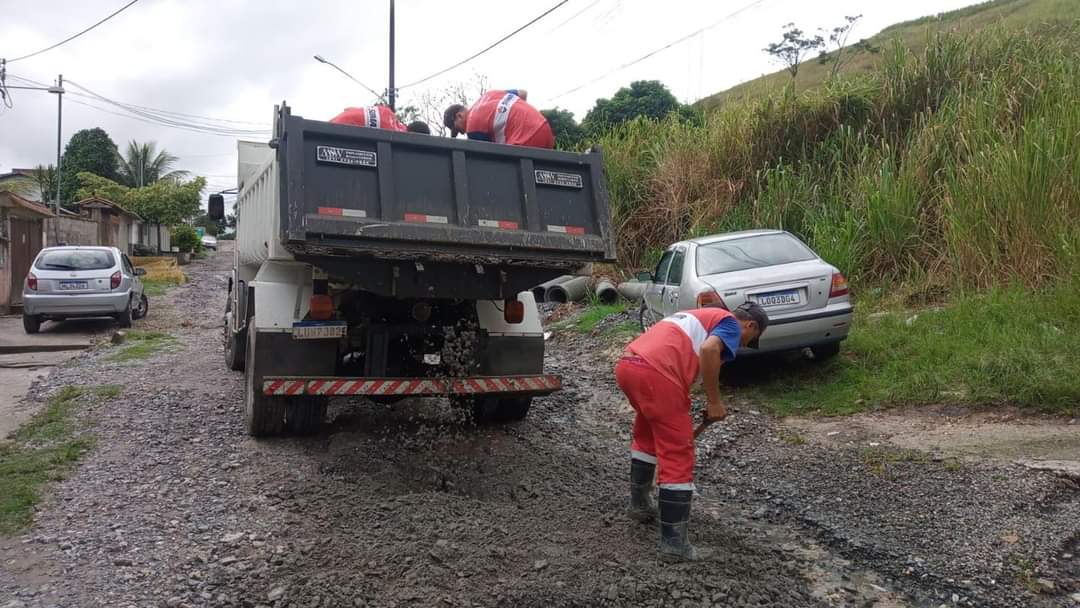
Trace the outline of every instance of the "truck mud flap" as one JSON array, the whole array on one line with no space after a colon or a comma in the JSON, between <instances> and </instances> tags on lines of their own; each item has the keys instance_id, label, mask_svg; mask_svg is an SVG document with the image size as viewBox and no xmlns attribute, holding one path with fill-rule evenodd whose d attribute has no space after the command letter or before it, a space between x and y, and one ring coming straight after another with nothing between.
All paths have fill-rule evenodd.
<instances>
[{"instance_id":1,"label":"truck mud flap","mask_svg":"<svg viewBox=\"0 0 1080 608\"><path fill-rule=\"evenodd\" d=\"M432 396L509 394L526 395L544 395L561 390L561 377L553 375L530 375L526 376L484 376L448 379L406 378L380 378L300 377L294 376L266 377L263 381L263 391L265 395L282 396L316 395L321 396Z\"/></svg>"}]
</instances>

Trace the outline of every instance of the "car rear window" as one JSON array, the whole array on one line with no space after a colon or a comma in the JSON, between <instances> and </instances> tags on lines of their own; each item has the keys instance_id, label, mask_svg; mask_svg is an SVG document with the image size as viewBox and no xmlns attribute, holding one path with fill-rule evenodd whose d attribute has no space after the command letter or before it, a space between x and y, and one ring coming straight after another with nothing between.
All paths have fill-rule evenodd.
<instances>
[{"instance_id":1,"label":"car rear window","mask_svg":"<svg viewBox=\"0 0 1080 608\"><path fill-rule=\"evenodd\" d=\"M115 259L111 252L103 250L57 250L44 252L37 260L35 267L42 270L100 270L112 268L115 264Z\"/></svg>"},{"instance_id":2,"label":"car rear window","mask_svg":"<svg viewBox=\"0 0 1080 608\"><path fill-rule=\"evenodd\" d=\"M797 239L787 234L769 234L735 239L699 246L697 250L697 274L701 276L810 260L816 257L813 251Z\"/></svg>"}]
</instances>

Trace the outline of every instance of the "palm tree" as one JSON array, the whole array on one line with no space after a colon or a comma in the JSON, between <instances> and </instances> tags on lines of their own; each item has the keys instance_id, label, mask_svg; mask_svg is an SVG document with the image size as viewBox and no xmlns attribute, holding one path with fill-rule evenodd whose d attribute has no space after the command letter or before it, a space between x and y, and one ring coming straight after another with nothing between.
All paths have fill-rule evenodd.
<instances>
[{"instance_id":1,"label":"palm tree","mask_svg":"<svg viewBox=\"0 0 1080 608\"><path fill-rule=\"evenodd\" d=\"M118 162L118 181L124 185L131 187L141 187L162 180L177 180L188 176L190 172L179 170L171 170L173 166L179 159L164 149L158 151L156 142L152 141L140 144L133 140L128 143L125 155L117 152Z\"/></svg>"}]
</instances>

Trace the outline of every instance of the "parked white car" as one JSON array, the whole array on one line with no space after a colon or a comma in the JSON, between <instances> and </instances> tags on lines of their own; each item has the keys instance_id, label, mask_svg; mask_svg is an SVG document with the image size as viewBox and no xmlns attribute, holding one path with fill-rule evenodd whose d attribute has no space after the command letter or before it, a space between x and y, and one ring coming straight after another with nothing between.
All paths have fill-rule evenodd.
<instances>
[{"instance_id":1,"label":"parked white car","mask_svg":"<svg viewBox=\"0 0 1080 608\"><path fill-rule=\"evenodd\" d=\"M216 237L209 235L205 235L201 237L201 241L204 248L216 251L218 246L218 242Z\"/></svg>"},{"instance_id":2,"label":"parked white car","mask_svg":"<svg viewBox=\"0 0 1080 608\"><path fill-rule=\"evenodd\" d=\"M130 327L133 319L145 317L148 312L148 301L139 277L145 274L145 270L133 266L128 256L115 247L64 246L46 248L40 251L27 275L23 290L23 325L27 334L37 333L45 320L59 321L75 317L114 317L121 327Z\"/></svg>"},{"instance_id":3,"label":"parked white car","mask_svg":"<svg viewBox=\"0 0 1080 608\"><path fill-rule=\"evenodd\" d=\"M837 355L840 344L848 335L853 314L847 282L839 270L825 261L794 235L779 230L757 230L714 235L676 243L666 250L654 273L642 273L639 279L646 283L640 311L640 321L644 329L661 319L678 311L719 303L732 310L747 301L755 301L766 309L770 321L757 350L743 349L739 354L774 352L809 347L815 358L822 359Z\"/></svg>"}]
</instances>

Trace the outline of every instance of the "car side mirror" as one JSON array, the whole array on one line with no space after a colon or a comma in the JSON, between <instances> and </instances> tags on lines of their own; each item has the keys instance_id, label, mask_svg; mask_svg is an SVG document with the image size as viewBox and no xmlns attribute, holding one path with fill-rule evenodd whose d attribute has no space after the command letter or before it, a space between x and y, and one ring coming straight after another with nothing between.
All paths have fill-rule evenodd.
<instances>
[{"instance_id":1,"label":"car side mirror","mask_svg":"<svg viewBox=\"0 0 1080 608\"><path fill-rule=\"evenodd\" d=\"M137 276L142 276L146 274L146 272L145 268L137 267L135 268L134 269L134 275Z\"/></svg>"},{"instance_id":2,"label":"car side mirror","mask_svg":"<svg viewBox=\"0 0 1080 608\"><path fill-rule=\"evenodd\" d=\"M651 272L645 271L639 271L635 276L638 281L645 282L651 282L653 279Z\"/></svg>"},{"instance_id":3,"label":"car side mirror","mask_svg":"<svg viewBox=\"0 0 1080 608\"><path fill-rule=\"evenodd\" d=\"M225 216L224 209L224 197L220 194L210 194L208 201L208 217L216 221L223 220Z\"/></svg>"}]
</instances>

